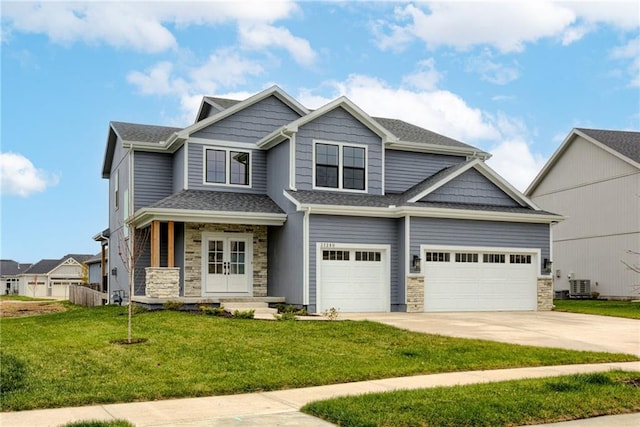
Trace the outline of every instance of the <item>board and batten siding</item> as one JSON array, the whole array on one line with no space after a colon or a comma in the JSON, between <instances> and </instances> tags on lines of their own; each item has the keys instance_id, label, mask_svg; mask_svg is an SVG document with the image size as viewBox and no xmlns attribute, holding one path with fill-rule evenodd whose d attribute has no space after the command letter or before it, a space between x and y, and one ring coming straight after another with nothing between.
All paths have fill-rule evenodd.
<instances>
[{"instance_id":1,"label":"board and batten siding","mask_svg":"<svg viewBox=\"0 0 640 427\"><path fill-rule=\"evenodd\" d=\"M401 150L385 149L385 193L401 193L443 169L460 163L465 161L467 157L403 151Z\"/></svg>"},{"instance_id":2,"label":"board and batten siding","mask_svg":"<svg viewBox=\"0 0 640 427\"><path fill-rule=\"evenodd\" d=\"M150 205L172 194L173 192L173 159L171 154L146 152L136 151L134 155L134 212L139 209Z\"/></svg>"},{"instance_id":3,"label":"board and batten siding","mask_svg":"<svg viewBox=\"0 0 640 427\"><path fill-rule=\"evenodd\" d=\"M314 140L352 144L367 145L367 156L366 169L368 194L382 194L382 139L341 107L339 107L317 118L301 127L296 135L296 188L302 190L311 190L313 186L313 154Z\"/></svg>"},{"instance_id":4,"label":"board and batten siding","mask_svg":"<svg viewBox=\"0 0 640 427\"><path fill-rule=\"evenodd\" d=\"M400 280L399 276L400 272L398 266L398 239L397 232L398 228L396 219L323 215L312 215L310 216L309 235L309 311L315 311L317 303L316 294L316 281L317 275L316 260L316 243L320 242L327 243L369 244L390 245L391 250L390 257L390 304L393 306L404 303L403 291L399 291L399 287L404 284L404 280Z\"/></svg>"},{"instance_id":5,"label":"board and batten siding","mask_svg":"<svg viewBox=\"0 0 640 427\"><path fill-rule=\"evenodd\" d=\"M188 142L188 188L191 190L202 190L221 191L243 193L253 193L266 194L267 174L266 166L267 166L266 152L259 150L253 150L237 149L241 151L250 151L251 186L240 186L236 185L232 186L227 185L204 183L205 153L204 147L213 149L228 148L221 145L208 145L192 142Z\"/></svg>"},{"instance_id":6,"label":"board and batten siding","mask_svg":"<svg viewBox=\"0 0 640 427\"><path fill-rule=\"evenodd\" d=\"M268 227L268 296L285 297L287 304L302 305L303 301L303 230L303 212L288 213L287 221L281 227Z\"/></svg>"},{"instance_id":7,"label":"board and batten siding","mask_svg":"<svg viewBox=\"0 0 640 427\"><path fill-rule=\"evenodd\" d=\"M544 258L549 258L550 250L550 224L467 220L436 218L424 218L412 217L410 224L410 234L411 238L410 247L410 256L417 255L424 258L420 251L420 245L462 246L489 247L528 248L540 249L541 257L538 272L542 275L542 262Z\"/></svg>"},{"instance_id":8,"label":"board and batten siding","mask_svg":"<svg viewBox=\"0 0 640 427\"><path fill-rule=\"evenodd\" d=\"M109 228L111 235L108 247L108 257L109 263L108 280L110 291L124 290L128 296L129 283L127 271L122 259L119 255L119 248L123 247L124 231L123 227L124 223L124 193L129 187L129 165L130 151L122 149L122 140L118 137L115 144L113 160L111 167L109 182ZM120 180L118 184L119 191L118 204L118 208L116 208L114 196L116 179ZM115 277L112 272L116 273Z\"/></svg>"},{"instance_id":9,"label":"board and batten siding","mask_svg":"<svg viewBox=\"0 0 640 427\"><path fill-rule=\"evenodd\" d=\"M194 133L192 137L227 141L256 143L256 142L276 129L297 119L300 117L297 113L286 105L275 96L270 96L211 125L201 130Z\"/></svg>"},{"instance_id":10,"label":"board and batten siding","mask_svg":"<svg viewBox=\"0 0 640 427\"><path fill-rule=\"evenodd\" d=\"M497 206L507 206L516 207L520 205L502 190L490 181L475 169L470 169L465 172L451 181L438 188L419 201L429 202L441 202L460 203L479 204Z\"/></svg>"}]
</instances>

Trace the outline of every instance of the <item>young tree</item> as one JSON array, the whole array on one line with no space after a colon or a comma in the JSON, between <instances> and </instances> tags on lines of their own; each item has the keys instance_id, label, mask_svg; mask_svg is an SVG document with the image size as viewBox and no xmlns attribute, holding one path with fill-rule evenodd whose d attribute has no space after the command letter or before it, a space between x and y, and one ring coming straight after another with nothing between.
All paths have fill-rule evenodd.
<instances>
[{"instance_id":1,"label":"young tree","mask_svg":"<svg viewBox=\"0 0 640 427\"><path fill-rule=\"evenodd\" d=\"M634 262L627 262L623 260L621 261L627 268L636 273L640 274L640 252L632 251L633 250L628 250L625 252L638 259ZM640 283L632 286L632 292L635 293L640 294Z\"/></svg>"}]
</instances>

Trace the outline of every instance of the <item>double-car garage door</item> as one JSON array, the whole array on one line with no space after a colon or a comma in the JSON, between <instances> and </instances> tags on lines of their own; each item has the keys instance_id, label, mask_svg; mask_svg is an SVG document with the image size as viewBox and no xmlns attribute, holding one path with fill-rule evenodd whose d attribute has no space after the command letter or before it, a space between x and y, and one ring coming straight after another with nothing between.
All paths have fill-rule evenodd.
<instances>
[{"instance_id":1,"label":"double-car garage door","mask_svg":"<svg viewBox=\"0 0 640 427\"><path fill-rule=\"evenodd\" d=\"M492 311L535 310L537 305L537 292L536 288L538 261L536 253L516 250L497 250L489 248L457 248L453 250L434 248L423 249L423 261L425 280L424 307L425 311Z\"/></svg>"}]
</instances>

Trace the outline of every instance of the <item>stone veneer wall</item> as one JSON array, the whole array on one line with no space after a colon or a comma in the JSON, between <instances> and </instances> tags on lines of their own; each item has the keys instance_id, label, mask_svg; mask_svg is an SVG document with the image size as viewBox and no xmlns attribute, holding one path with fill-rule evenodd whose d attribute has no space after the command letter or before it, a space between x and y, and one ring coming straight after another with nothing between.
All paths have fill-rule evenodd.
<instances>
[{"instance_id":1,"label":"stone veneer wall","mask_svg":"<svg viewBox=\"0 0 640 427\"><path fill-rule=\"evenodd\" d=\"M552 278L540 277L537 281L537 311L549 311L553 309L553 282Z\"/></svg>"},{"instance_id":2,"label":"stone veneer wall","mask_svg":"<svg viewBox=\"0 0 640 427\"><path fill-rule=\"evenodd\" d=\"M152 298L178 298L180 291L180 267L145 267L145 283L146 281L145 296Z\"/></svg>"},{"instance_id":3,"label":"stone veneer wall","mask_svg":"<svg viewBox=\"0 0 640 427\"><path fill-rule=\"evenodd\" d=\"M184 291L185 297L200 297L202 293L202 252L202 232L219 233L228 232L253 233L253 296L258 297L267 296L267 226L253 225L219 224L185 223L185 230Z\"/></svg>"},{"instance_id":4,"label":"stone veneer wall","mask_svg":"<svg viewBox=\"0 0 640 427\"><path fill-rule=\"evenodd\" d=\"M424 276L418 275L408 275L407 278L407 312L424 312Z\"/></svg>"}]
</instances>

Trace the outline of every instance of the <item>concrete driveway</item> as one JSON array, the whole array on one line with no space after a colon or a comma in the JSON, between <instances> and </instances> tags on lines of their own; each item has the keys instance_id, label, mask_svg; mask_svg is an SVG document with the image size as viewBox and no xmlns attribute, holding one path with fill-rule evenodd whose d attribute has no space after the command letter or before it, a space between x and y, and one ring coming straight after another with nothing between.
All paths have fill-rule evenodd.
<instances>
[{"instance_id":1,"label":"concrete driveway","mask_svg":"<svg viewBox=\"0 0 640 427\"><path fill-rule=\"evenodd\" d=\"M340 313L340 319L362 320L366 319L417 332L465 338L474 338L534 346L634 354L640 357L640 320L557 312L461 312L452 313Z\"/></svg>"}]
</instances>

